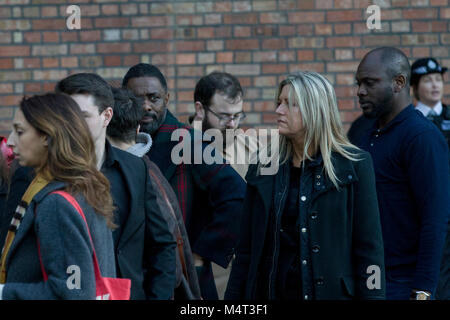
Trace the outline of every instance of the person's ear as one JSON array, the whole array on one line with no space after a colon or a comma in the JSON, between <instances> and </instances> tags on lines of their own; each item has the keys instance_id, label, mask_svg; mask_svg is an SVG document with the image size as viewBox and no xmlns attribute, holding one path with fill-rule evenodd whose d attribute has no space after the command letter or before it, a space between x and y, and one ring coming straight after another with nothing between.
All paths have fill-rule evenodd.
<instances>
[{"instance_id":1,"label":"person's ear","mask_svg":"<svg viewBox=\"0 0 450 320\"><path fill-rule=\"evenodd\" d=\"M406 77L402 74L398 74L394 79L394 92L397 93L398 93L403 90L406 86Z\"/></svg>"},{"instance_id":2,"label":"person's ear","mask_svg":"<svg viewBox=\"0 0 450 320\"><path fill-rule=\"evenodd\" d=\"M113 116L113 109L111 107L107 107L102 113L103 113L103 118L104 116L103 123L103 127L107 127L109 124Z\"/></svg>"},{"instance_id":3,"label":"person's ear","mask_svg":"<svg viewBox=\"0 0 450 320\"><path fill-rule=\"evenodd\" d=\"M42 134L41 136L41 140L44 146L47 147L48 147L48 136L46 134Z\"/></svg>"},{"instance_id":4,"label":"person's ear","mask_svg":"<svg viewBox=\"0 0 450 320\"><path fill-rule=\"evenodd\" d=\"M201 102L197 101L195 103L195 114L194 121L197 120L203 121L205 117L205 110Z\"/></svg>"}]
</instances>

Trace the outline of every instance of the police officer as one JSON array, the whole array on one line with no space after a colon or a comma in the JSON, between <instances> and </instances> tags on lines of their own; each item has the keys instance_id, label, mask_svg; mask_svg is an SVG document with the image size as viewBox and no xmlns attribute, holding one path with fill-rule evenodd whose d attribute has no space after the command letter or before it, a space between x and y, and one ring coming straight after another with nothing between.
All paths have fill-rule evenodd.
<instances>
[{"instance_id":1,"label":"police officer","mask_svg":"<svg viewBox=\"0 0 450 320\"><path fill-rule=\"evenodd\" d=\"M438 127L445 137L450 149L450 106L442 105L443 87L443 74L447 71L447 67L441 67L435 59L429 57L420 59L416 61L412 64L411 77L411 84L417 101L416 109L420 111ZM441 266L439 283L436 292L436 299L443 300L450 300L450 224L448 228Z\"/></svg>"},{"instance_id":2,"label":"police officer","mask_svg":"<svg viewBox=\"0 0 450 320\"><path fill-rule=\"evenodd\" d=\"M441 67L437 61L433 58L430 57L419 59L412 64L411 75L411 85L417 101L416 109L423 113L423 115L433 121L443 134L447 141L450 149L450 106L447 106L442 103L443 92L444 87L443 74L447 71L447 67Z\"/></svg>"}]
</instances>

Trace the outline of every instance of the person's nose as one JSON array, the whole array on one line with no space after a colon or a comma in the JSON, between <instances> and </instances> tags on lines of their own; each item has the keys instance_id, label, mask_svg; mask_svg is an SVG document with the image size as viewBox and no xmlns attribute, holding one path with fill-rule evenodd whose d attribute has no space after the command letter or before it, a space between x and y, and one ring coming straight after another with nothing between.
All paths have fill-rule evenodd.
<instances>
[{"instance_id":1,"label":"person's nose","mask_svg":"<svg viewBox=\"0 0 450 320\"><path fill-rule=\"evenodd\" d=\"M359 85L357 91L357 95L358 97L363 96L367 94L366 88L362 85Z\"/></svg>"},{"instance_id":2,"label":"person's nose","mask_svg":"<svg viewBox=\"0 0 450 320\"><path fill-rule=\"evenodd\" d=\"M237 120L233 118L232 118L226 123L226 127L230 129L234 129L237 125Z\"/></svg>"},{"instance_id":3,"label":"person's nose","mask_svg":"<svg viewBox=\"0 0 450 320\"><path fill-rule=\"evenodd\" d=\"M148 98L145 98L144 101L143 106L145 111L148 112L153 110L152 105L152 104Z\"/></svg>"},{"instance_id":4,"label":"person's nose","mask_svg":"<svg viewBox=\"0 0 450 320\"><path fill-rule=\"evenodd\" d=\"M11 131L10 135L8 137L7 141L7 145L11 148L13 148L15 146L14 137L14 131Z\"/></svg>"},{"instance_id":5,"label":"person's nose","mask_svg":"<svg viewBox=\"0 0 450 320\"><path fill-rule=\"evenodd\" d=\"M432 87L433 89L437 89L438 87L438 81L436 79L432 79Z\"/></svg>"},{"instance_id":6,"label":"person's nose","mask_svg":"<svg viewBox=\"0 0 450 320\"><path fill-rule=\"evenodd\" d=\"M285 105L283 103L279 103L276 109L277 110L275 110L278 115L284 115L286 110Z\"/></svg>"}]
</instances>

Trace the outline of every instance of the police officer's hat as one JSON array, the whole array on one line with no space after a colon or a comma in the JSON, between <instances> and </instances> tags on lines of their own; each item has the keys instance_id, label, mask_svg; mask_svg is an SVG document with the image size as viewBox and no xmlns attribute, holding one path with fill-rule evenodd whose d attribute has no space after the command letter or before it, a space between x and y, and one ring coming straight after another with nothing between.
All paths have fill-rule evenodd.
<instances>
[{"instance_id":1,"label":"police officer's hat","mask_svg":"<svg viewBox=\"0 0 450 320\"><path fill-rule=\"evenodd\" d=\"M410 85L414 85L418 83L421 76L432 73L440 73L442 74L446 72L448 68L444 67L441 67L437 61L433 58L429 57L427 58L422 58L417 60L412 64L411 69L411 76Z\"/></svg>"}]
</instances>

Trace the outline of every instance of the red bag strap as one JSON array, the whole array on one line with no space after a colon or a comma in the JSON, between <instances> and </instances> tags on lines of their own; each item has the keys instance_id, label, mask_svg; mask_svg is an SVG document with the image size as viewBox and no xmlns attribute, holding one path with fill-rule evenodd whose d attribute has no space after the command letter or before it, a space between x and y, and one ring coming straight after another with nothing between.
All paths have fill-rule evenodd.
<instances>
[{"instance_id":1,"label":"red bag strap","mask_svg":"<svg viewBox=\"0 0 450 320\"><path fill-rule=\"evenodd\" d=\"M58 194L63 197L75 208L82 218L84 220L90 240L93 252L93 258L95 277L96 280L101 277L100 269L98 264L98 260L96 255L95 248L93 242L87 222L83 211L74 197L65 191L60 190L56 191L50 193L52 194ZM39 259L43 275L44 281L48 281L48 276L45 271L42 260L41 255L40 248L39 239L37 239L37 243Z\"/></svg>"},{"instance_id":2,"label":"red bag strap","mask_svg":"<svg viewBox=\"0 0 450 320\"><path fill-rule=\"evenodd\" d=\"M48 279L48 275L47 275L44 267L43 264L41 257L40 246L39 240L37 237L37 244L39 260L42 273L44 280L45 281L49 280Z\"/></svg>"}]
</instances>

